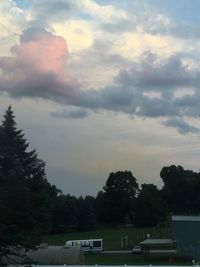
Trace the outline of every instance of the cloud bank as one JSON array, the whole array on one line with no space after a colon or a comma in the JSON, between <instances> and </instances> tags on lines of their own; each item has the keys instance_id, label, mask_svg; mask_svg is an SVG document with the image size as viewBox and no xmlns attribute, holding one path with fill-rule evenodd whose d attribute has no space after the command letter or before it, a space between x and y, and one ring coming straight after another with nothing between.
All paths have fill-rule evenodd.
<instances>
[{"instance_id":1,"label":"cloud bank","mask_svg":"<svg viewBox=\"0 0 200 267\"><path fill-rule=\"evenodd\" d=\"M41 98L54 101L63 104L79 108L71 113L64 111L50 114L55 117L76 118L85 118L89 113L84 108L95 111L100 110L105 110L125 113L132 116L149 117L163 117L167 118L173 116L179 117L190 116L200 116L199 106L200 96L199 89L200 73L198 69L192 69L186 64L182 60L180 56L176 54L167 58L162 58L150 52L144 53L139 61L131 62L128 68L121 69L116 77L113 78L113 83L109 86L102 87L96 90L92 89L86 90L70 72L68 66L69 53L65 39L49 32L42 28L29 28L23 32L20 38L20 43L11 48L12 56L0 57L0 91L5 92L13 97L30 97ZM199 130L193 126L189 126L182 120L170 119L164 122L164 126L173 126L182 134L189 132L194 133ZM175 93L183 88L185 89L184 95L178 95ZM194 94L188 94L191 87L193 90Z\"/></svg>"}]
</instances>

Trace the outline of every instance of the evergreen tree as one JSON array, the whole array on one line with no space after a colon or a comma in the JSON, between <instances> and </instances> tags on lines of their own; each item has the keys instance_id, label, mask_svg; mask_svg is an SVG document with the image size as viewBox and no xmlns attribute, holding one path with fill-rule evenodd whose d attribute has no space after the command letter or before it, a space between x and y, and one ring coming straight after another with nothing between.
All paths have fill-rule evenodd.
<instances>
[{"instance_id":1,"label":"evergreen tree","mask_svg":"<svg viewBox=\"0 0 200 267\"><path fill-rule=\"evenodd\" d=\"M52 200L57 194L57 189L48 183L45 176L45 162L38 158L35 150L28 151L29 144L25 138L22 130L17 129L14 114L10 105L5 113L2 124L0 128L0 256L10 253L9 249L19 245L28 248L35 246L39 241L44 228L48 228L46 224L49 220L53 206Z\"/></svg>"}]
</instances>

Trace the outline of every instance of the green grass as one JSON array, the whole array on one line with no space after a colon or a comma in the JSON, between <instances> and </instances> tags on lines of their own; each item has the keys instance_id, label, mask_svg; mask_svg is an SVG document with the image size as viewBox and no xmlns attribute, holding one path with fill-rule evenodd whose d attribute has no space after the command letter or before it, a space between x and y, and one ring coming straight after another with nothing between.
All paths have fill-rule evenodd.
<instances>
[{"instance_id":1,"label":"green grass","mask_svg":"<svg viewBox=\"0 0 200 267\"><path fill-rule=\"evenodd\" d=\"M123 236L128 236L128 246L123 249L132 249L133 245L134 245L146 238L146 233L150 234L151 238L169 238L170 236L169 228L165 226L159 226L161 227L147 228L140 229L136 228L118 228L102 227L95 231L87 232L70 232L62 234L52 235L48 235L43 237L43 242L47 243L50 245L64 245L67 240L90 239L99 238L103 239L104 246L104 250L117 250L121 249L121 240Z\"/></svg>"},{"instance_id":2,"label":"green grass","mask_svg":"<svg viewBox=\"0 0 200 267\"><path fill-rule=\"evenodd\" d=\"M170 238L170 229L167 225L157 226L159 227L141 229L135 228L121 228L101 227L95 231L83 232L68 232L63 234L51 235L47 235L43 237L43 242L47 243L50 245L64 245L67 240L87 239L102 238L104 243L104 250L121 250L121 240L123 236L128 236L128 246L123 248L129 250L133 248L133 246L146 238L146 233L150 234L151 238ZM155 256L144 256L128 254L98 254L96 255L85 255L85 264L90 265L96 265L94 264L103 265L150 265L148 264L157 265L191 265L191 261L185 259L177 255L170 260L170 257L163 256L159 255Z\"/></svg>"},{"instance_id":3,"label":"green grass","mask_svg":"<svg viewBox=\"0 0 200 267\"><path fill-rule=\"evenodd\" d=\"M98 254L100 255L85 255L85 264L88 265L96 265L94 264L101 265L151 265L181 265L191 265L191 261L188 260L180 257L172 257L174 258L166 257L159 257L161 256L155 257L145 257L137 255L137 256L130 254L124 254L118 255L120 254L112 255L104 255Z\"/></svg>"},{"instance_id":4,"label":"green grass","mask_svg":"<svg viewBox=\"0 0 200 267\"><path fill-rule=\"evenodd\" d=\"M88 265L96 265L94 264L103 265L123 265L144 264L144 260L139 256L134 256L131 254L126 254L118 255L120 254L112 255L104 255L98 254L100 255L85 255L85 264Z\"/></svg>"}]
</instances>

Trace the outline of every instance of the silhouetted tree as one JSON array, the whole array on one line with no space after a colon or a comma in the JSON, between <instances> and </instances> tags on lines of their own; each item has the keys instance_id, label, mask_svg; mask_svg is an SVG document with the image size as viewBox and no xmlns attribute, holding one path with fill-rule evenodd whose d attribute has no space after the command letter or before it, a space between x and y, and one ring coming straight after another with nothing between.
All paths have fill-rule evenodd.
<instances>
[{"instance_id":1,"label":"silhouetted tree","mask_svg":"<svg viewBox=\"0 0 200 267\"><path fill-rule=\"evenodd\" d=\"M94 230L96 229L96 219L95 202L95 198L91 196L86 196L85 198L81 197L78 199L79 205L79 212L78 221L78 225L77 227L79 231L83 231Z\"/></svg>"},{"instance_id":2,"label":"silhouetted tree","mask_svg":"<svg viewBox=\"0 0 200 267\"><path fill-rule=\"evenodd\" d=\"M74 196L60 194L62 195L58 196L56 200L54 213L53 220L53 227L52 232L55 233L61 233L65 232L69 230L77 230L79 211L79 203L76 197Z\"/></svg>"},{"instance_id":3,"label":"silhouetted tree","mask_svg":"<svg viewBox=\"0 0 200 267\"><path fill-rule=\"evenodd\" d=\"M177 166L173 165L171 166L162 168L160 175L163 181L164 185L162 189L162 193L163 197L168 205L170 211L174 213L179 214L190 213L191 203L191 198L194 198L195 188L199 182L199 175L190 170L184 170L182 166Z\"/></svg>"},{"instance_id":4,"label":"silhouetted tree","mask_svg":"<svg viewBox=\"0 0 200 267\"><path fill-rule=\"evenodd\" d=\"M96 198L96 214L98 223L103 224L108 223L112 223L113 221L113 220L110 215L110 208L112 205L112 200L110 196L110 195L105 192L101 191L99 191Z\"/></svg>"},{"instance_id":5,"label":"silhouetted tree","mask_svg":"<svg viewBox=\"0 0 200 267\"><path fill-rule=\"evenodd\" d=\"M12 247L20 245L27 248L34 247L40 240L41 235L44 231L44 229L50 229L51 225L50 224L53 211L53 202L49 195L56 197L57 193L56 188L51 186L47 181L45 175L45 162L38 158L35 150L28 151L29 144L25 138L22 130L17 129L16 124L11 106L9 106L5 113L0 130L0 255L7 255Z\"/></svg>"},{"instance_id":6,"label":"silhouetted tree","mask_svg":"<svg viewBox=\"0 0 200 267\"><path fill-rule=\"evenodd\" d=\"M103 188L104 192L100 192L97 197L97 206L99 209L97 213L100 220L111 223L115 224L120 223L124 223L126 216L130 214L131 212L132 203L135 197L136 193L138 189L138 185L136 179L130 171L118 171L110 174L106 182L106 184ZM101 200L103 205L104 209L100 208L101 204Z\"/></svg>"},{"instance_id":7,"label":"silhouetted tree","mask_svg":"<svg viewBox=\"0 0 200 267\"><path fill-rule=\"evenodd\" d=\"M143 184L139 193L136 201L134 222L136 226L141 227L147 227L154 226L163 221L165 221L168 214L168 210L166 204L162 198L161 194L157 187L153 184Z\"/></svg>"}]
</instances>

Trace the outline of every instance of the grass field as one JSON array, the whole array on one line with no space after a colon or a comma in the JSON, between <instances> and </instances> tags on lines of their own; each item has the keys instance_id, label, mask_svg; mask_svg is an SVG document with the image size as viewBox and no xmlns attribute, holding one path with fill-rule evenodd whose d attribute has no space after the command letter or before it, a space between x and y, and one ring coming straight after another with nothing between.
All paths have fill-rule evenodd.
<instances>
[{"instance_id":1,"label":"grass field","mask_svg":"<svg viewBox=\"0 0 200 267\"><path fill-rule=\"evenodd\" d=\"M133 256L132 254L114 255L102 255L98 254L100 255L85 255L85 264L88 265L96 265L94 264L103 265L132 265L137 264L142 265L140 264L145 264L143 258L139 256Z\"/></svg>"},{"instance_id":2,"label":"grass field","mask_svg":"<svg viewBox=\"0 0 200 267\"><path fill-rule=\"evenodd\" d=\"M111 250L128 249L132 249L133 245L147 238L146 237L147 233L150 234L151 238L170 238L170 232L169 227L165 226L150 228L137 229L139 228L116 228L102 227L95 231L87 232L69 232L64 234L50 235L44 236L43 242L47 243L50 245L64 245L67 240L90 239L98 238L102 238L104 243L104 250ZM128 236L128 245L121 248L121 240L123 236Z\"/></svg>"},{"instance_id":3,"label":"grass field","mask_svg":"<svg viewBox=\"0 0 200 267\"><path fill-rule=\"evenodd\" d=\"M100 255L85 255L85 264L88 265L178 265L180 266L191 265L191 260L185 259L177 256L173 258L161 256L153 257L145 257L138 255L127 254L115 255L102 255L98 254Z\"/></svg>"},{"instance_id":4,"label":"grass field","mask_svg":"<svg viewBox=\"0 0 200 267\"><path fill-rule=\"evenodd\" d=\"M170 238L170 229L167 225L163 225L158 227L141 229L135 228L119 228L101 227L95 231L87 232L70 232L62 234L52 235L48 235L43 237L43 242L47 243L50 245L64 245L67 240L89 239L102 238L104 243L104 250L119 250L123 249L128 250L132 250L133 246L146 238L147 232L151 238ZM95 255L85 255L85 264L90 265L129 265L146 265L150 264L155 265L191 265L191 261L185 260L178 257L174 257L173 260L168 257L159 257L161 256L153 257L146 257L138 255L126 254L114 254L116 255L108 254L99 254ZM128 236L128 245L121 248L121 240L123 236Z\"/></svg>"}]
</instances>

